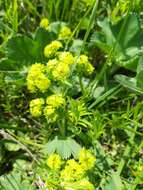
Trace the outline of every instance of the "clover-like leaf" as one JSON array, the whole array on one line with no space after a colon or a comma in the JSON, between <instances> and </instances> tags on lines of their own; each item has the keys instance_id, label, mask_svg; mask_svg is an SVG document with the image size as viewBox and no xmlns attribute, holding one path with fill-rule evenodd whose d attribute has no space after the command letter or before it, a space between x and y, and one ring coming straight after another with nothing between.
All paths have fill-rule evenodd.
<instances>
[{"instance_id":1,"label":"clover-like leaf","mask_svg":"<svg viewBox=\"0 0 143 190\"><path fill-rule=\"evenodd\" d=\"M32 185L27 181L29 180L22 180L22 175L21 177L20 173L18 173L15 171L11 172L10 174L3 176L0 177L0 190L35 190L34 186L33 188Z\"/></svg>"},{"instance_id":2,"label":"clover-like leaf","mask_svg":"<svg viewBox=\"0 0 143 190\"><path fill-rule=\"evenodd\" d=\"M81 146L77 143L76 142L76 141L70 138L63 139L59 139L56 137L55 139L49 142L45 145L43 150L45 154L46 153L49 154L49 155L56 152L57 153L64 159L66 159L70 157L71 155L75 158L77 158L79 151L81 148Z\"/></svg>"}]
</instances>

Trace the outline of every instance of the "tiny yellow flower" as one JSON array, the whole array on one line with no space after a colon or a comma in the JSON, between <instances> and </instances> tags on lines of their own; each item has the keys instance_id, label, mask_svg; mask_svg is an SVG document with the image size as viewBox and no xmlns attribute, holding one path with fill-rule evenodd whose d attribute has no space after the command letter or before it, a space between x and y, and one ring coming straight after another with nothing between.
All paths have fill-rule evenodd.
<instances>
[{"instance_id":1,"label":"tiny yellow flower","mask_svg":"<svg viewBox=\"0 0 143 190\"><path fill-rule=\"evenodd\" d=\"M56 41L53 41L49 44L45 46L44 51L44 53L45 57L49 58L55 55L58 50L63 47L62 43L60 41L54 40Z\"/></svg>"},{"instance_id":2,"label":"tiny yellow flower","mask_svg":"<svg viewBox=\"0 0 143 190\"><path fill-rule=\"evenodd\" d=\"M31 80L29 76L27 79L27 87L29 91L33 93L36 92L37 89L35 85L35 82L32 78Z\"/></svg>"},{"instance_id":3,"label":"tiny yellow flower","mask_svg":"<svg viewBox=\"0 0 143 190\"><path fill-rule=\"evenodd\" d=\"M90 182L85 178L83 178L80 182L80 186L82 190L95 190L95 189L92 183Z\"/></svg>"},{"instance_id":4,"label":"tiny yellow flower","mask_svg":"<svg viewBox=\"0 0 143 190\"><path fill-rule=\"evenodd\" d=\"M49 25L49 20L47 18L43 18L40 22L40 27L47 29L48 29Z\"/></svg>"},{"instance_id":5,"label":"tiny yellow flower","mask_svg":"<svg viewBox=\"0 0 143 190\"><path fill-rule=\"evenodd\" d=\"M29 70L28 75L29 73L31 77L35 77L35 73L37 75L38 73L38 76L40 72L41 73L45 71L45 66L42 64L40 63L36 63L32 65Z\"/></svg>"},{"instance_id":6,"label":"tiny yellow flower","mask_svg":"<svg viewBox=\"0 0 143 190\"><path fill-rule=\"evenodd\" d=\"M55 170L59 170L61 168L62 162L61 157L57 154L53 153L55 154L51 154L47 160L47 164L49 168Z\"/></svg>"},{"instance_id":7,"label":"tiny yellow flower","mask_svg":"<svg viewBox=\"0 0 143 190\"><path fill-rule=\"evenodd\" d=\"M58 55L60 61L70 65L74 63L74 58L72 54L73 53L67 52L60 52Z\"/></svg>"},{"instance_id":8,"label":"tiny yellow flower","mask_svg":"<svg viewBox=\"0 0 143 190\"><path fill-rule=\"evenodd\" d=\"M70 37L72 33L70 28L66 26L65 26L61 28L59 35L59 39L66 39Z\"/></svg>"},{"instance_id":9,"label":"tiny yellow flower","mask_svg":"<svg viewBox=\"0 0 143 190\"><path fill-rule=\"evenodd\" d=\"M46 117L48 117L54 114L55 112L55 108L54 108L51 106L46 106L44 110L44 113Z\"/></svg>"},{"instance_id":10,"label":"tiny yellow flower","mask_svg":"<svg viewBox=\"0 0 143 190\"><path fill-rule=\"evenodd\" d=\"M78 72L86 74L88 74L88 75L93 73L94 69L94 68L90 62L89 61L87 56L85 55L80 55L80 57L78 58L76 57L77 62L77 66Z\"/></svg>"},{"instance_id":11,"label":"tiny yellow flower","mask_svg":"<svg viewBox=\"0 0 143 190\"><path fill-rule=\"evenodd\" d=\"M51 59L53 60L49 60L47 64L47 71L53 71L57 66L59 62L57 59Z\"/></svg>"},{"instance_id":12,"label":"tiny yellow flower","mask_svg":"<svg viewBox=\"0 0 143 190\"><path fill-rule=\"evenodd\" d=\"M80 164L73 159L69 160L68 160L65 167L61 172L61 180L65 182L72 182L77 181L82 178L83 174L84 176L84 171Z\"/></svg>"},{"instance_id":13,"label":"tiny yellow flower","mask_svg":"<svg viewBox=\"0 0 143 190\"><path fill-rule=\"evenodd\" d=\"M83 148L83 149L80 150L79 155L79 163L80 163L84 170L88 170L92 169L95 163L95 156L93 154L92 155L90 151Z\"/></svg>"},{"instance_id":14,"label":"tiny yellow flower","mask_svg":"<svg viewBox=\"0 0 143 190\"><path fill-rule=\"evenodd\" d=\"M52 188L53 184L50 184L52 183L47 180L46 182L46 186L48 189L49 190L55 190L55 188L53 186Z\"/></svg>"},{"instance_id":15,"label":"tiny yellow flower","mask_svg":"<svg viewBox=\"0 0 143 190\"><path fill-rule=\"evenodd\" d=\"M42 107L44 104L44 99L42 98L38 98L33 100L30 102L30 112L32 116L37 117L41 116L42 114Z\"/></svg>"},{"instance_id":16,"label":"tiny yellow flower","mask_svg":"<svg viewBox=\"0 0 143 190\"><path fill-rule=\"evenodd\" d=\"M32 92L36 92L36 90L40 90L41 92L45 92L49 87L51 82L50 81L46 75L45 76L46 70L46 66L42 64L38 63L34 63L36 64L33 64L29 70L27 78L27 86L28 90Z\"/></svg>"},{"instance_id":17,"label":"tiny yellow flower","mask_svg":"<svg viewBox=\"0 0 143 190\"><path fill-rule=\"evenodd\" d=\"M63 107L65 104L65 100L61 94L57 94L49 96L48 96L46 100L46 103L54 108L56 108Z\"/></svg>"},{"instance_id":18,"label":"tiny yellow flower","mask_svg":"<svg viewBox=\"0 0 143 190\"><path fill-rule=\"evenodd\" d=\"M70 70L69 65L65 64L67 63L62 62L60 63L59 63L55 69L54 69L52 73L54 80L61 81L62 81L67 78L68 78L70 74Z\"/></svg>"},{"instance_id":19,"label":"tiny yellow flower","mask_svg":"<svg viewBox=\"0 0 143 190\"><path fill-rule=\"evenodd\" d=\"M81 54L78 60L78 64L82 64L80 65L88 63L88 57L87 56L83 54L82 56Z\"/></svg>"},{"instance_id":20,"label":"tiny yellow flower","mask_svg":"<svg viewBox=\"0 0 143 190\"><path fill-rule=\"evenodd\" d=\"M93 64L88 63L86 66L87 75L88 73L89 75L93 73L94 69L95 68L91 65Z\"/></svg>"},{"instance_id":21,"label":"tiny yellow flower","mask_svg":"<svg viewBox=\"0 0 143 190\"><path fill-rule=\"evenodd\" d=\"M42 75L36 78L38 79L35 80L36 86L41 92L45 92L47 90L51 83L49 79L43 74L44 75Z\"/></svg>"},{"instance_id":22,"label":"tiny yellow flower","mask_svg":"<svg viewBox=\"0 0 143 190\"><path fill-rule=\"evenodd\" d=\"M47 105L44 109L44 114L47 120L51 123L55 122L57 119L58 115L56 113L55 107L54 109L53 107L48 105L48 107Z\"/></svg>"}]
</instances>

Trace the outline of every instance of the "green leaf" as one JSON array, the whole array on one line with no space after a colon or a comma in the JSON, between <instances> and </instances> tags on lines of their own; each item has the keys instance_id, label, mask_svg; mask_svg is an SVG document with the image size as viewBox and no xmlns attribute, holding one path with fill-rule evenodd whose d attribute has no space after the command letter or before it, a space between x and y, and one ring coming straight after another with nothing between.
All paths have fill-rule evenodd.
<instances>
[{"instance_id":1,"label":"green leaf","mask_svg":"<svg viewBox=\"0 0 143 190\"><path fill-rule=\"evenodd\" d=\"M53 32L58 35L62 27L66 26L66 23L64 22L56 21L58 22L53 22L49 25L49 29L52 33Z\"/></svg>"},{"instance_id":2,"label":"green leaf","mask_svg":"<svg viewBox=\"0 0 143 190\"><path fill-rule=\"evenodd\" d=\"M81 148L79 144L74 141L74 140L70 138L64 139L59 139L56 137L55 139L49 142L45 145L43 150L45 154L46 153L49 154L49 155L55 152L59 154L63 159L67 159L68 158L72 155L75 159L78 155L79 151Z\"/></svg>"},{"instance_id":3,"label":"green leaf","mask_svg":"<svg viewBox=\"0 0 143 190\"><path fill-rule=\"evenodd\" d=\"M113 190L111 189L116 190L123 190L124 188L120 177L117 173L113 173L111 176L111 177L106 184L104 190Z\"/></svg>"},{"instance_id":4,"label":"green leaf","mask_svg":"<svg viewBox=\"0 0 143 190\"><path fill-rule=\"evenodd\" d=\"M98 25L102 28L102 31L105 35L106 43L109 45L111 45L115 43L116 41L116 37L115 37L113 32L111 28L111 24L109 20L106 18L104 20L100 21L98 21Z\"/></svg>"},{"instance_id":5,"label":"green leaf","mask_svg":"<svg viewBox=\"0 0 143 190\"><path fill-rule=\"evenodd\" d=\"M39 61L39 50L38 43L34 41L28 37L20 35L15 37L14 37L8 40L6 47L6 52L8 59L9 59L16 62L19 66L23 67L23 65L27 65L35 63L37 61Z\"/></svg>"},{"instance_id":6,"label":"green leaf","mask_svg":"<svg viewBox=\"0 0 143 190\"><path fill-rule=\"evenodd\" d=\"M142 72L143 68L143 56L141 56L139 62L137 69L137 73L140 73L141 70Z\"/></svg>"},{"instance_id":7,"label":"green leaf","mask_svg":"<svg viewBox=\"0 0 143 190\"><path fill-rule=\"evenodd\" d=\"M10 172L12 173L4 176L1 176L0 179L0 190L35 190L35 188L27 181L22 180L22 176L18 173L16 171L12 171L14 172Z\"/></svg>"},{"instance_id":8,"label":"green leaf","mask_svg":"<svg viewBox=\"0 0 143 190\"><path fill-rule=\"evenodd\" d=\"M99 87L93 88L91 89L91 93L90 91L92 97L96 99L100 97L102 95L105 90L105 88L100 86Z\"/></svg>"},{"instance_id":9,"label":"green leaf","mask_svg":"<svg viewBox=\"0 0 143 190\"><path fill-rule=\"evenodd\" d=\"M137 87L141 88L143 91L143 70L142 70L137 74L136 78L137 82Z\"/></svg>"},{"instance_id":10,"label":"green leaf","mask_svg":"<svg viewBox=\"0 0 143 190\"><path fill-rule=\"evenodd\" d=\"M6 78L5 76L5 81L8 85L8 82L10 84L11 83L17 85L17 87L20 86L21 86L21 87L26 85L26 76L22 74L20 72L18 73L13 73L7 74Z\"/></svg>"},{"instance_id":11,"label":"green leaf","mask_svg":"<svg viewBox=\"0 0 143 190\"><path fill-rule=\"evenodd\" d=\"M139 20L138 19L136 15L135 14L131 14L126 16L124 21L124 26L123 23L123 22L119 23L119 27L120 25L122 28L122 24L124 27L123 27L122 31L121 42L119 43L121 43L123 47L127 47L130 41L132 41L133 37L139 32L140 28Z\"/></svg>"},{"instance_id":12,"label":"green leaf","mask_svg":"<svg viewBox=\"0 0 143 190\"><path fill-rule=\"evenodd\" d=\"M118 64L122 67L124 67L130 70L135 71L136 71L139 60L139 56L137 55L134 56L134 57L126 61L119 61Z\"/></svg>"},{"instance_id":13,"label":"green leaf","mask_svg":"<svg viewBox=\"0 0 143 190\"><path fill-rule=\"evenodd\" d=\"M98 24L101 28L101 32L96 32L92 35L91 40L91 44L98 46L101 49L113 59L119 65L132 70L136 71L137 66L138 62L138 56L140 56L143 52L143 42L139 39L143 39L143 30L140 25L140 23L136 15L134 14L129 14L129 15L123 18L118 24L114 25L110 22L110 20L106 18L102 21L98 21Z\"/></svg>"},{"instance_id":14,"label":"green leaf","mask_svg":"<svg viewBox=\"0 0 143 190\"><path fill-rule=\"evenodd\" d=\"M75 54L78 55L81 50L82 44L83 44L83 40L76 39L74 40L73 41L73 42L70 48L70 51Z\"/></svg>"},{"instance_id":15,"label":"green leaf","mask_svg":"<svg viewBox=\"0 0 143 190\"><path fill-rule=\"evenodd\" d=\"M49 43L56 38L56 34L55 34L52 32L50 32L42 28L38 28L35 34L34 39L32 39L26 36L20 35L18 35L9 39L6 45L6 55L7 57L1 60L0 63L0 70L9 71L14 71L23 69L23 68L35 63L36 62L41 62L45 60L43 53L44 47Z\"/></svg>"},{"instance_id":16,"label":"green leaf","mask_svg":"<svg viewBox=\"0 0 143 190\"><path fill-rule=\"evenodd\" d=\"M52 41L56 39L56 34L54 32L50 32L47 30L43 28L38 28L36 31L34 39L37 43L38 45L38 52L36 53L40 54L38 56L42 58L43 58L43 53L44 47Z\"/></svg>"},{"instance_id":17,"label":"green leaf","mask_svg":"<svg viewBox=\"0 0 143 190\"><path fill-rule=\"evenodd\" d=\"M137 83L137 87L141 88L143 91L143 56L142 56L139 61L139 63L137 69L137 73L136 77Z\"/></svg>"},{"instance_id":18,"label":"green leaf","mask_svg":"<svg viewBox=\"0 0 143 190\"><path fill-rule=\"evenodd\" d=\"M7 58L4 58L0 60L0 71L13 71L17 70L21 67L21 63L20 62L16 62Z\"/></svg>"},{"instance_id":19,"label":"green leaf","mask_svg":"<svg viewBox=\"0 0 143 190\"><path fill-rule=\"evenodd\" d=\"M20 145L15 143L16 142L7 142L6 141L5 146L8 151L17 151L22 147Z\"/></svg>"},{"instance_id":20,"label":"green leaf","mask_svg":"<svg viewBox=\"0 0 143 190\"><path fill-rule=\"evenodd\" d=\"M103 52L108 53L110 51L111 47L107 44L106 45L106 40L104 35L102 34L104 33L96 32L92 34L91 39L92 40L90 40L92 45L95 45L99 47Z\"/></svg>"},{"instance_id":21,"label":"green leaf","mask_svg":"<svg viewBox=\"0 0 143 190\"><path fill-rule=\"evenodd\" d=\"M137 87L137 82L136 78L126 77L128 76L122 75L115 75L115 77L116 81L117 81L122 85L127 88L131 89L132 90L138 94L143 94L143 90L141 88Z\"/></svg>"}]
</instances>

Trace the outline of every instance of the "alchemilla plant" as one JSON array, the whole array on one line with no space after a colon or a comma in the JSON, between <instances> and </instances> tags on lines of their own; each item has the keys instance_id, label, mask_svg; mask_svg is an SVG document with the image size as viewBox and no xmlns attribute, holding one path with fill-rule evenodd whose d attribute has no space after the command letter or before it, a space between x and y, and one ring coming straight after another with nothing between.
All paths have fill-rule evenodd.
<instances>
[{"instance_id":1,"label":"alchemilla plant","mask_svg":"<svg viewBox=\"0 0 143 190\"><path fill-rule=\"evenodd\" d=\"M44 47L43 54L46 58L46 62L40 63L36 63L31 66L28 71L27 80L27 88L31 93L35 94L36 98L32 100L29 104L30 110L31 115L36 118L37 117L46 118L47 122L53 125L53 128L56 124L61 132L67 133L63 130L68 130L68 123L74 120L71 109L72 103L73 98L71 93L68 92L73 90L78 92L83 90L82 81L84 77L88 78L94 72L94 68L90 62L88 56L83 54L78 56L71 52L66 50L65 49L63 40L71 34L70 29L66 26L61 28L59 35L59 39L55 40L48 44ZM42 20L41 25L47 28L47 24L46 20Z\"/></svg>"},{"instance_id":2,"label":"alchemilla plant","mask_svg":"<svg viewBox=\"0 0 143 190\"><path fill-rule=\"evenodd\" d=\"M55 40L46 45L43 50L43 54L45 58L44 62L34 64L29 68L27 76L27 88L36 98L32 99L29 104L30 112L33 118L40 118L45 120L53 129L53 132L55 127L55 137L58 136L57 142L51 152L52 154L49 153L49 157L47 161L47 165L50 170L45 183L48 189L73 189L94 190L94 185L89 181L88 172L94 167L95 157L87 150L81 149L79 145L74 142L76 147L69 141L72 148L68 150L69 154L66 158L73 155L76 159L62 160L63 154L59 147L60 140L68 146L67 138L75 135L73 129L73 125L78 128L78 120L73 110L73 106L77 107L77 110L83 112L82 117L86 117L91 112L86 112L86 107L84 103L79 103L80 100L74 98L71 91L82 92L83 94L83 86L82 81L84 78L88 78L94 73L94 68L90 62L88 56L84 54L78 55L71 52L66 49L66 45L65 40L71 36L71 30L67 26L63 26L59 32L58 39ZM49 22L45 19L43 19L39 25L47 30L50 30ZM52 145L51 143L55 141L53 138L49 145L50 150ZM78 147L77 151L72 151L77 147ZM78 102L75 104L72 102Z\"/></svg>"}]
</instances>

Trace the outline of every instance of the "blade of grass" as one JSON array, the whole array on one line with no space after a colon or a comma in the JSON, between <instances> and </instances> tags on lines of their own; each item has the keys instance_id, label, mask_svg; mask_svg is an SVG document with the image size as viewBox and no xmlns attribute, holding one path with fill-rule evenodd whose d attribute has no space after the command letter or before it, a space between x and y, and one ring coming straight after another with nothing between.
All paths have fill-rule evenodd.
<instances>
[{"instance_id":1,"label":"blade of grass","mask_svg":"<svg viewBox=\"0 0 143 190\"><path fill-rule=\"evenodd\" d=\"M89 106L89 109L91 109L99 103L107 98L107 97L111 96L115 91L116 94L117 91L121 89L121 85L118 85L114 87L106 92L95 101Z\"/></svg>"},{"instance_id":2,"label":"blade of grass","mask_svg":"<svg viewBox=\"0 0 143 190\"><path fill-rule=\"evenodd\" d=\"M81 52L85 45L91 30L95 20L96 13L98 6L99 0L95 0L94 2L92 11L89 23L87 30L84 37L83 42L81 49L81 51L79 52Z\"/></svg>"},{"instance_id":3,"label":"blade of grass","mask_svg":"<svg viewBox=\"0 0 143 190\"><path fill-rule=\"evenodd\" d=\"M118 166L117 171L117 172L120 176L121 174L126 162L127 162L127 158L129 158L132 145L134 144L134 140L136 132L135 134L135 132L131 134L129 139L128 144L127 144L125 149L121 160ZM137 106L134 113L134 120L136 120L138 114L139 108L138 104ZM134 131L136 131L138 127L138 126L135 122L134 124Z\"/></svg>"},{"instance_id":4,"label":"blade of grass","mask_svg":"<svg viewBox=\"0 0 143 190\"><path fill-rule=\"evenodd\" d=\"M12 26L13 24L13 29L14 33L17 33L18 31L18 5L17 0L14 0L13 3L13 22Z\"/></svg>"}]
</instances>

